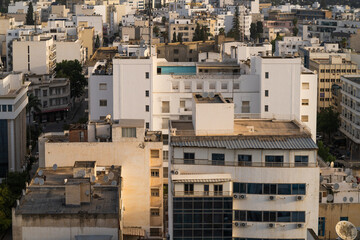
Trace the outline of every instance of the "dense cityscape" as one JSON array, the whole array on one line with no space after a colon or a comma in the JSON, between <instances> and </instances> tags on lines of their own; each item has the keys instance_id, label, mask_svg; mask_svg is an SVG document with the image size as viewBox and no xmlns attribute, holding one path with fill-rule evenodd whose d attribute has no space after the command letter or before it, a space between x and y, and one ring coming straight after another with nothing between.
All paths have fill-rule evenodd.
<instances>
[{"instance_id":1,"label":"dense cityscape","mask_svg":"<svg viewBox=\"0 0 360 240\"><path fill-rule=\"evenodd\" d=\"M140 239L163 240L291 240L360 239L360 121L360 0L177 0L40 0L28 1L0 0L0 240L135 240Z\"/></svg>"}]
</instances>

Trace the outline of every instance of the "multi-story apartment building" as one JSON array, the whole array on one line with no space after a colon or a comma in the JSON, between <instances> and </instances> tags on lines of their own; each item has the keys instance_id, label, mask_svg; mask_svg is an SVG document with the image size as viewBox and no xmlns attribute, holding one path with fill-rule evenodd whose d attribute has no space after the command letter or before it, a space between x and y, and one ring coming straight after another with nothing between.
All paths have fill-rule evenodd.
<instances>
[{"instance_id":1,"label":"multi-story apartment building","mask_svg":"<svg viewBox=\"0 0 360 240\"><path fill-rule=\"evenodd\" d=\"M332 85L335 84L341 85L341 75L348 75L352 74L354 75L358 73L358 68L357 64L350 61L348 61L340 56L332 55L327 59L310 59L309 69L317 72L318 76L318 80L317 109L319 111L322 109L327 108L331 106L332 93L331 92Z\"/></svg>"},{"instance_id":2,"label":"multi-story apartment building","mask_svg":"<svg viewBox=\"0 0 360 240\"><path fill-rule=\"evenodd\" d=\"M245 117L288 119L296 119L303 122L310 129L315 138L316 132L316 100L317 78L314 73L302 67L300 58L289 57L285 58L277 57L257 56L251 58L251 68L235 63L209 62L193 63L184 63L168 62L164 59L151 58L133 59L117 57L113 58L111 86L111 71L102 76L95 74L89 76L89 112L91 120L97 120L110 113L115 119L144 119L146 123L146 128L153 130L162 130L164 134L168 133L168 120L191 119L192 115L192 93L215 92L223 93L224 98L229 99L235 103L235 114ZM105 87L104 83L108 84L106 90L98 90ZM98 98L102 93L102 99ZM106 112L101 112L103 108Z\"/></svg>"},{"instance_id":3,"label":"multi-story apartment building","mask_svg":"<svg viewBox=\"0 0 360 240\"><path fill-rule=\"evenodd\" d=\"M54 133L51 133L40 136L39 141L39 164L40 168L51 168L55 163L60 168L64 167L66 168L74 166L75 162L92 161L96 161L96 165L107 167L102 170L96 171L105 171L113 165L121 167L121 202L122 206L121 213L123 221L123 228L121 233L125 239L143 238L148 239L163 239L164 221L163 184L168 182L163 173L163 159L162 149L163 145L161 132L155 132L145 131L144 124L144 120L131 119L125 119L113 121L109 117L104 121L89 122L87 136L88 142L70 142L68 137ZM106 182L105 178L100 177L101 185ZM109 182L113 181L112 180L109 173L107 173ZM43 234L44 239L50 237Z\"/></svg>"},{"instance_id":4,"label":"multi-story apartment building","mask_svg":"<svg viewBox=\"0 0 360 240\"><path fill-rule=\"evenodd\" d=\"M184 42L188 42L193 40L194 32L195 34L196 23L193 23L191 19L175 19L175 22L170 24L169 25L169 33L168 38L169 36L169 42L173 42L173 36L175 32L176 38L178 38L179 34L181 34L183 43Z\"/></svg>"},{"instance_id":5,"label":"multi-story apartment building","mask_svg":"<svg viewBox=\"0 0 360 240\"><path fill-rule=\"evenodd\" d=\"M12 235L14 240L21 240L29 238L36 239L81 239L85 238L98 239L109 239L118 240L123 239L123 217L124 209L122 203L122 170L121 166L106 166L99 164L95 161L75 161L73 166L65 167L51 167L38 169L34 177L27 186L17 204L12 213Z\"/></svg>"},{"instance_id":6,"label":"multi-story apartment building","mask_svg":"<svg viewBox=\"0 0 360 240\"><path fill-rule=\"evenodd\" d=\"M246 39L250 39L250 28L252 21L252 16L249 11L245 6L237 6L239 10L239 23L240 37L240 41L244 41Z\"/></svg>"},{"instance_id":7,"label":"multi-story apartment building","mask_svg":"<svg viewBox=\"0 0 360 240\"><path fill-rule=\"evenodd\" d=\"M70 91L70 83L69 79L65 78L55 78L51 75L25 75L26 80L31 82L31 85L29 87L29 94L31 94L39 99L41 104L40 108L41 112L35 114L37 119L41 122L50 122L67 119L67 114L70 109L71 102Z\"/></svg>"},{"instance_id":8,"label":"multi-story apartment building","mask_svg":"<svg viewBox=\"0 0 360 240\"><path fill-rule=\"evenodd\" d=\"M30 82L24 81L22 73L2 73L0 76L0 178L4 178L8 171L21 171L25 163L26 147L26 106L28 102L27 93Z\"/></svg>"},{"instance_id":9,"label":"multi-story apartment building","mask_svg":"<svg viewBox=\"0 0 360 240\"><path fill-rule=\"evenodd\" d=\"M234 103L228 101L219 94L209 97L202 94L194 94L193 105L193 121L171 121L169 126L171 134L169 146L169 234L171 239L256 239L307 239L307 229L312 229L317 233L318 225L319 178L319 169L317 165L317 147L311 136L300 123L288 121L244 119L236 121L233 116Z\"/></svg>"},{"instance_id":10,"label":"multi-story apartment building","mask_svg":"<svg viewBox=\"0 0 360 240\"><path fill-rule=\"evenodd\" d=\"M289 55L293 55L298 52L300 47L316 46L320 46L319 39L315 38L313 38L309 40L303 40L302 37L285 37L280 41L276 41L275 46L275 51L274 55L277 56L281 56L291 54Z\"/></svg>"},{"instance_id":11,"label":"multi-story apartment building","mask_svg":"<svg viewBox=\"0 0 360 240\"><path fill-rule=\"evenodd\" d=\"M340 56L344 58L348 59L348 54L340 49L339 48L339 44L335 43L325 43L324 46L317 46L303 47L299 47L299 51L298 52L302 59L304 66L304 67L309 68L310 63L310 59L327 59L332 55Z\"/></svg>"},{"instance_id":12,"label":"multi-story apartment building","mask_svg":"<svg viewBox=\"0 0 360 240\"><path fill-rule=\"evenodd\" d=\"M331 19L332 17L332 12L328 10L318 9L293 9L292 12L295 13L295 17L300 20L309 20L326 19Z\"/></svg>"},{"instance_id":13,"label":"multi-story apartment building","mask_svg":"<svg viewBox=\"0 0 360 240\"><path fill-rule=\"evenodd\" d=\"M44 74L52 74L56 66L56 45L54 41L51 37L45 37L40 34L35 33L31 33L27 35L23 34L17 39L12 42L12 55L13 71L20 71L25 73Z\"/></svg>"}]
</instances>

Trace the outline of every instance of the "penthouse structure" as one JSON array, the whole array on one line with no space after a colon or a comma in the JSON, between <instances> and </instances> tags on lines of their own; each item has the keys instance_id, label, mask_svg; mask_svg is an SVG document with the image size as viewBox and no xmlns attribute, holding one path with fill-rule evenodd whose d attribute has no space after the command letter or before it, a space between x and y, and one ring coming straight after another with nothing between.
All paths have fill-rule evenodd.
<instances>
[{"instance_id":1,"label":"penthouse structure","mask_svg":"<svg viewBox=\"0 0 360 240\"><path fill-rule=\"evenodd\" d=\"M248 119L234 120L233 115L234 103L228 101L219 94L209 97L199 94L194 94L193 105L193 121L171 121L169 127L171 133L169 147L169 229L170 239L200 239L209 238L234 239L307 239L307 229L312 229L317 233L318 225L318 204L313 204L319 202L319 170L316 159L317 147L310 135L299 122L256 119Z\"/></svg>"}]
</instances>

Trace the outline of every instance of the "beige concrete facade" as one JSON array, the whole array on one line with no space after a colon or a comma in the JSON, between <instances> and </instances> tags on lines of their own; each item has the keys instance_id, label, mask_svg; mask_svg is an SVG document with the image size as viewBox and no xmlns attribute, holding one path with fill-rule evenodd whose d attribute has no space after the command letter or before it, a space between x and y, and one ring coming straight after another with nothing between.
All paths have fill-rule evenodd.
<instances>
[{"instance_id":1,"label":"beige concrete facade","mask_svg":"<svg viewBox=\"0 0 360 240\"><path fill-rule=\"evenodd\" d=\"M182 35L182 41L184 42L188 42L193 40L193 36L195 32L196 25L195 23L192 23L188 24L169 24L169 42L172 42L173 40L173 35L175 31L176 37L177 37L180 32Z\"/></svg>"},{"instance_id":2,"label":"beige concrete facade","mask_svg":"<svg viewBox=\"0 0 360 240\"><path fill-rule=\"evenodd\" d=\"M332 98L331 88L333 84L342 85L340 78L343 75L358 74L358 69L357 64L346 60L340 56L330 56L326 59L311 59L309 65L309 69L316 72L318 75L318 92L317 101L318 111L322 110L321 109L330 107Z\"/></svg>"},{"instance_id":3,"label":"beige concrete facade","mask_svg":"<svg viewBox=\"0 0 360 240\"><path fill-rule=\"evenodd\" d=\"M94 51L94 33L95 35L94 28L92 27L83 27L79 30L78 38L82 41L82 45L86 50L86 58L87 60L93 55Z\"/></svg>"}]
</instances>

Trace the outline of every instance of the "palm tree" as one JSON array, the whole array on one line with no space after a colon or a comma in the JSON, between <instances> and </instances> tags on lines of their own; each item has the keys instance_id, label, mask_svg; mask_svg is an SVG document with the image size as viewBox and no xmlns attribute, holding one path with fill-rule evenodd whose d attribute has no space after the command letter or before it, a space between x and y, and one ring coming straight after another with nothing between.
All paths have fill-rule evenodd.
<instances>
[{"instance_id":1,"label":"palm tree","mask_svg":"<svg viewBox=\"0 0 360 240\"><path fill-rule=\"evenodd\" d=\"M37 113L41 112L40 106L41 108L41 102L37 97L32 94L31 93L28 97L28 103L26 107L26 110L28 114L29 118L29 123L30 125L31 117L32 113Z\"/></svg>"}]
</instances>

